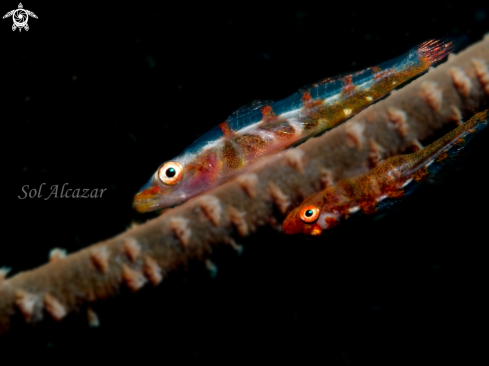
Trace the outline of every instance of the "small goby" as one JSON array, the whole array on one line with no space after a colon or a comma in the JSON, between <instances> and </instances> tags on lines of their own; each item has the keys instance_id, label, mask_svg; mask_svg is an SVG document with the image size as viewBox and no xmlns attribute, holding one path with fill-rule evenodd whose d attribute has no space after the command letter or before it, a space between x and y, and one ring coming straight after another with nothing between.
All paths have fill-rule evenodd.
<instances>
[{"instance_id":1,"label":"small goby","mask_svg":"<svg viewBox=\"0 0 489 366\"><path fill-rule=\"evenodd\" d=\"M469 120L441 138L422 149L410 154L394 156L379 163L375 168L364 174L355 178L342 180L309 197L287 215L282 227L284 234L303 234L315 236L319 235L326 229L330 229L340 223L342 218L360 210L367 214L377 212L377 203L389 197L396 198L403 196L404 192L404 187L413 181L420 181L426 178L428 173L427 167L437 159L441 160L447 156L446 152L455 146L462 148L462 143L466 143L475 133L487 126L488 122L487 110L475 115Z\"/></svg>"}]
</instances>

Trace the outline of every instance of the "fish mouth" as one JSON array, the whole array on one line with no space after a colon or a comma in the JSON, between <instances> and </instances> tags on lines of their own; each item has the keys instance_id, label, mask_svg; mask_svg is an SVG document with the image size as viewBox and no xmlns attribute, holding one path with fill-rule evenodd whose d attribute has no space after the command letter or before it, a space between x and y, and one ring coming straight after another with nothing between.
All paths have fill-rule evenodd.
<instances>
[{"instance_id":1,"label":"fish mouth","mask_svg":"<svg viewBox=\"0 0 489 366\"><path fill-rule=\"evenodd\" d=\"M156 197L148 197L148 193L144 191L140 192L134 197L133 206L138 212L142 213L155 210L159 208L158 203L158 201Z\"/></svg>"},{"instance_id":2,"label":"fish mouth","mask_svg":"<svg viewBox=\"0 0 489 366\"><path fill-rule=\"evenodd\" d=\"M309 235L314 236L320 236L322 233L323 230L316 222L311 228Z\"/></svg>"},{"instance_id":3,"label":"fish mouth","mask_svg":"<svg viewBox=\"0 0 489 366\"><path fill-rule=\"evenodd\" d=\"M135 210L142 213L151 211L160 210L177 206L185 201L186 197L182 195L176 196L171 192L167 192L163 190L156 184L152 185L148 184L142 188L140 192L135 195L133 202L133 206Z\"/></svg>"},{"instance_id":4,"label":"fish mouth","mask_svg":"<svg viewBox=\"0 0 489 366\"><path fill-rule=\"evenodd\" d=\"M136 194L133 201L133 207L139 212L144 212L153 211L162 207L162 195L161 189L152 179L146 185L142 187L141 191Z\"/></svg>"},{"instance_id":5,"label":"fish mouth","mask_svg":"<svg viewBox=\"0 0 489 366\"><path fill-rule=\"evenodd\" d=\"M154 175L140 190L135 196L133 200L133 206L135 210L141 213L152 211L162 208L162 204L163 192L161 188L158 184Z\"/></svg>"}]
</instances>

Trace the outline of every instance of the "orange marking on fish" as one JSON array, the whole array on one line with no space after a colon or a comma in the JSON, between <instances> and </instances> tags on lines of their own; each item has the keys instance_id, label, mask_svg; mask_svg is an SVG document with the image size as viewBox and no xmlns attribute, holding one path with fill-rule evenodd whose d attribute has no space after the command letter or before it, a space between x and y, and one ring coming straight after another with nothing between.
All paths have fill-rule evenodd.
<instances>
[{"instance_id":1,"label":"orange marking on fish","mask_svg":"<svg viewBox=\"0 0 489 366\"><path fill-rule=\"evenodd\" d=\"M322 104L322 100L319 98L315 100L314 101L311 95L308 91L305 91L302 96L302 102L304 107L307 108L314 108L319 106Z\"/></svg>"},{"instance_id":2,"label":"orange marking on fish","mask_svg":"<svg viewBox=\"0 0 489 366\"><path fill-rule=\"evenodd\" d=\"M382 74L382 70L379 66L376 66L372 67L372 75L373 75L375 79L377 79L381 78Z\"/></svg>"},{"instance_id":3,"label":"orange marking on fish","mask_svg":"<svg viewBox=\"0 0 489 366\"><path fill-rule=\"evenodd\" d=\"M235 135L234 131L232 131L227 122L226 120L218 125L220 129L221 129L224 134L225 137L228 138L232 137Z\"/></svg>"},{"instance_id":4,"label":"orange marking on fish","mask_svg":"<svg viewBox=\"0 0 489 366\"><path fill-rule=\"evenodd\" d=\"M307 92L307 91L303 93L302 98L302 102L304 106L307 106L311 104L313 100L312 97L309 92Z\"/></svg>"},{"instance_id":5,"label":"orange marking on fish","mask_svg":"<svg viewBox=\"0 0 489 366\"><path fill-rule=\"evenodd\" d=\"M394 188L392 189L387 191L386 193L389 198L395 199L400 198L404 196L404 192L402 189Z\"/></svg>"},{"instance_id":6,"label":"orange marking on fish","mask_svg":"<svg viewBox=\"0 0 489 366\"><path fill-rule=\"evenodd\" d=\"M226 168L230 171L234 171L242 167L245 162L241 155L234 145L229 141L225 141L222 153L223 160Z\"/></svg>"},{"instance_id":7,"label":"orange marking on fish","mask_svg":"<svg viewBox=\"0 0 489 366\"><path fill-rule=\"evenodd\" d=\"M342 90L343 93L348 93L354 90L356 87L353 83L352 79L352 75L347 75L349 76L346 76L342 79L344 84Z\"/></svg>"},{"instance_id":8,"label":"orange marking on fish","mask_svg":"<svg viewBox=\"0 0 489 366\"><path fill-rule=\"evenodd\" d=\"M325 222L327 225L328 229L332 229L331 228L338 225L340 221L332 217L327 217L325 218Z\"/></svg>"},{"instance_id":9,"label":"orange marking on fish","mask_svg":"<svg viewBox=\"0 0 489 366\"><path fill-rule=\"evenodd\" d=\"M343 204L343 205L336 206L336 209L341 215L348 216L349 208L347 204Z\"/></svg>"},{"instance_id":10,"label":"orange marking on fish","mask_svg":"<svg viewBox=\"0 0 489 366\"><path fill-rule=\"evenodd\" d=\"M161 188L157 185L155 185L150 188L146 189L139 193L138 194L138 198L142 199L149 198L161 192Z\"/></svg>"},{"instance_id":11,"label":"orange marking on fish","mask_svg":"<svg viewBox=\"0 0 489 366\"><path fill-rule=\"evenodd\" d=\"M417 182L421 182L427 180L427 179L429 175L428 171L426 167L424 167L420 169L413 174L413 180Z\"/></svg>"},{"instance_id":12,"label":"orange marking on fish","mask_svg":"<svg viewBox=\"0 0 489 366\"><path fill-rule=\"evenodd\" d=\"M367 197L360 200L359 201L359 205L362 211L364 211L365 214L371 214L376 212L377 210L376 206L376 202L374 198L370 197Z\"/></svg>"},{"instance_id":13,"label":"orange marking on fish","mask_svg":"<svg viewBox=\"0 0 489 366\"><path fill-rule=\"evenodd\" d=\"M271 106L269 105L267 105L260 108L261 113L262 113L264 123L265 122L269 122L274 120L278 118L277 117L274 112Z\"/></svg>"},{"instance_id":14,"label":"orange marking on fish","mask_svg":"<svg viewBox=\"0 0 489 366\"><path fill-rule=\"evenodd\" d=\"M322 233L322 229L319 225L315 224L312 227L311 232L310 230L310 235L315 236L317 236L321 234Z\"/></svg>"},{"instance_id":15,"label":"orange marking on fish","mask_svg":"<svg viewBox=\"0 0 489 366\"><path fill-rule=\"evenodd\" d=\"M449 157L447 153L445 152L441 153L436 159L436 162L440 162L448 158Z\"/></svg>"}]
</instances>

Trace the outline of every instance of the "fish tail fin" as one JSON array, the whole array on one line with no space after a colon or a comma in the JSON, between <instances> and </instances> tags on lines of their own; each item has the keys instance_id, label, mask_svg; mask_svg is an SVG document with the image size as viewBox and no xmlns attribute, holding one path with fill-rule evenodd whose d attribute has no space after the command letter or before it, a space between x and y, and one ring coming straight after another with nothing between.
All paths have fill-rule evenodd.
<instances>
[{"instance_id":1,"label":"fish tail fin","mask_svg":"<svg viewBox=\"0 0 489 366\"><path fill-rule=\"evenodd\" d=\"M413 154L417 156L415 165L420 166L424 165L435 160L446 160L441 156L452 157L466 145L476 134L478 132L484 129L489 124L488 117L488 109L478 113L477 113L466 122L436 141ZM452 149L455 145L456 149Z\"/></svg>"},{"instance_id":2,"label":"fish tail fin","mask_svg":"<svg viewBox=\"0 0 489 366\"><path fill-rule=\"evenodd\" d=\"M437 38L429 40L417 46L417 51L420 56L421 57L428 61L431 65L443 59L456 50L457 48L453 39L447 37L445 38Z\"/></svg>"},{"instance_id":3,"label":"fish tail fin","mask_svg":"<svg viewBox=\"0 0 489 366\"><path fill-rule=\"evenodd\" d=\"M432 65L440 61L449 55L449 54L457 51L464 47L467 43L468 39L466 36L454 37L447 36L445 37L435 38L422 43L415 48L419 56L428 61L430 65Z\"/></svg>"}]
</instances>

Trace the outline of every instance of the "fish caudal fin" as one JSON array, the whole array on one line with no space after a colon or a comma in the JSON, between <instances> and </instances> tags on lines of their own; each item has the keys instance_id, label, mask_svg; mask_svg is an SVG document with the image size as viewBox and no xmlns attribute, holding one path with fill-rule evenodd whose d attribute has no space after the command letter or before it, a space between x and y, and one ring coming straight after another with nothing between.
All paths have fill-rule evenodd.
<instances>
[{"instance_id":1,"label":"fish caudal fin","mask_svg":"<svg viewBox=\"0 0 489 366\"><path fill-rule=\"evenodd\" d=\"M428 61L430 65L431 65L443 59L453 52L459 49L463 41L462 37L456 40L448 37L446 38L432 39L425 42L421 44L417 47L417 51L420 56L421 57Z\"/></svg>"}]
</instances>

